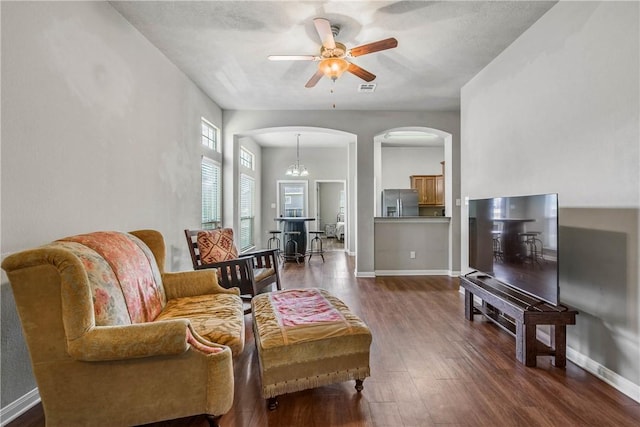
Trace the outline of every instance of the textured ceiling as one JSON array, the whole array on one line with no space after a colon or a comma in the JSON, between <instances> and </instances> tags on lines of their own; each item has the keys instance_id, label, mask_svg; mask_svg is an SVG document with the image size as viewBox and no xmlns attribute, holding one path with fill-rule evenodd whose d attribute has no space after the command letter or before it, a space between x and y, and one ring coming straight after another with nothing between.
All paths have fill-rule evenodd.
<instances>
[{"instance_id":1,"label":"textured ceiling","mask_svg":"<svg viewBox=\"0 0 640 427\"><path fill-rule=\"evenodd\" d=\"M399 2L361 1L342 2L250 1L115 1L110 4L186 74L223 109L283 110L296 109L323 110L335 109L340 110L458 110L460 105L460 88L544 14L555 2L531 1L403 1ZM319 54L320 41L312 20L317 17L325 17L342 28L336 40L353 47L391 37L398 39L398 48L352 58L353 62L376 75L374 93L359 93L357 89L363 81L347 72L334 83L325 77L312 89L303 87L316 70L317 63L304 61L268 61L267 55Z\"/></svg>"}]
</instances>

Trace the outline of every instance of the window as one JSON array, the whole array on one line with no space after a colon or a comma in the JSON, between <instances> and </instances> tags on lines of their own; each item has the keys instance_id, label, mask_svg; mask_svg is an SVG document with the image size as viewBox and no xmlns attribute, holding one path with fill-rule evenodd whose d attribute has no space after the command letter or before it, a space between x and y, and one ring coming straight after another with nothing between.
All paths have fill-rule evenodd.
<instances>
[{"instance_id":1,"label":"window","mask_svg":"<svg viewBox=\"0 0 640 427\"><path fill-rule=\"evenodd\" d=\"M500 198L493 199L491 209L492 219L498 219L505 218L506 210L506 199ZM495 231L502 231L503 227L503 222L494 222L493 227Z\"/></svg>"},{"instance_id":2,"label":"window","mask_svg":"<svg viewBox=\"0 0 640 427\"><path fill-rule=\"evenodd\" d=\"M202 117L201 124L202 129L201 134L201 139L202 145L207 147L212 150L219 151L218 142L218 129L213 125L207 121Z\"/></svg>"},{"instance_id":3,"label":"window","mask_svg":"<svg viewBox=\"0 0 640 427\"><path fill-rule=\"evenodd\" d=\"M496 219L503 218L504 218L505 208L503 198L494 198L492 202L492 218Z\"/></svg>"},{"instance_id":4,"label":"window","mask_svg":"<svg viewBox=\"0 0 640 427\"><path fill-rule=\"evenodd\" d=\"M246 148L242 147L240 149L240 165L245 167L251 170L254 170L254 154L249 151Z\"/></svg>"},{"instance_id":5,"label":"window","mask_svg":"<svg viewBox=\"0 0 640 427\"><path fill-rule=\"evenodd\" d=\"M545 249L557 250L558 246L557 221L558 211L557 213L558 204L556 195L545 195L545 204L544 213L545 221L543 237L544 241L543 245Z\"/></svg>"},{"instance_id":6,"label":"window","mask_svg":"<svg viewBox=\"0 0 640 427\"><path fill-rule=\"evenodd\" d=\"M203 156L201 161L202 203L202 229L210 229L219 227L221 222L220 207L221 185L221 168L219 163Z\"/></svg>"},{"instance_id":7,"label":"window","mask_svg":"<svg viewBox=\"0 0 640 427\"><path fill-rule=\"evenodd\" d=\"M308 208L308 202L307 198L308 190L308 183L306 180L290 181L279 181L277 182L278 214L287 217L302 217L307 216Z\"/></svg>"},{"instance_id":8,"label":"window","mask_svg":"<svg viewBox=\"0 0 640 427\"><path fill-rule=\"evenodd\" d=\"M241 252L255 246L254 235L254 224L255 210L254 206L255 190L255 180L251 177L242 173L240 176L240 244Z\"/></svg>"}]
</instances>

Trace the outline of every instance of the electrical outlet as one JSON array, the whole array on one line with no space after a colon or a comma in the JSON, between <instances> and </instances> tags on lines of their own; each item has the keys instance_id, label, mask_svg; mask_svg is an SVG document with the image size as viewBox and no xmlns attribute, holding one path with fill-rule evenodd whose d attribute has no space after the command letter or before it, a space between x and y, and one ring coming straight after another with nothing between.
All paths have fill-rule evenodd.
<instances>
[{"instance_id":1,"label":"electrical outlet","mask_svg":"<svg viewBox=\"0 0 640 427\"><path fill-rule=\"evenodd\" d=\"M416 254L415 251L410 251L410 257L411 259L415 259L416 258Z\"/></svg>"}]
</instances>

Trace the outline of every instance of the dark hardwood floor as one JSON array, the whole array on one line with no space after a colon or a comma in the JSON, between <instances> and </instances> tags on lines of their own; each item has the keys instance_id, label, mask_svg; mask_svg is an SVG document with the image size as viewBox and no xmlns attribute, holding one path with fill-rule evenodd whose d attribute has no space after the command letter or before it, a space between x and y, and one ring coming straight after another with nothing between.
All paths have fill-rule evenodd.
<instances>
[{"instance_id":1,"label":"dark hardwood floor","mask_svg":"<svg viewBox=\"0 0 640 427\"><path fill-rule=\"evenodd\" d=\"M235 398L233 407L220 421L221 426L374 426L378 427L429 426L640 426L640 405L569 361L566 369L554 368L550 356L538 357L536 368L527 368L516 361L514 339L491 323L476 316L474 323L464 320L463 296L458 292L458 279L443 276L401 277L385 277L373 279L355 279L353 260L342 252L327 252L324 264L318 256L303 266L288 262L283 269L284 288L321 287L329 290L348 304L371 328L373 337L371 352L371 377L365 380L363 393L356 393L353 381L280 396L278 410L268 411L259 392L259 377L250 315L246 315L247 331L245 351L235 361ZM42 409L39 405L8 425L12 427L41 427L45 425ZM206 418L201 416L150 424L154 427L207 426Z\"/></svg>"}]
</instances>

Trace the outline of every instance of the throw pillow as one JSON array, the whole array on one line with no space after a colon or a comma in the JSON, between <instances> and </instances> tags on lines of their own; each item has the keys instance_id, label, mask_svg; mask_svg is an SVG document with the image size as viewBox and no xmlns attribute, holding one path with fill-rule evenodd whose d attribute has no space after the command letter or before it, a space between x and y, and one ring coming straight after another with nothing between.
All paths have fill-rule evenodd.
<instances>
[{"instance_id":1,"label":"throw pillow","mask_svg":"<svg viewBox=\"0 0 640 427\"><path fill-rule=\"evenodd\" d=\"M233 241L233 230L230 228L220 228L222 229L207 230L199 231L197 235L197 244L200 255L201 262L204 264L209 264L238 258L238 253Z\"/></svg>"}]
</instances>

